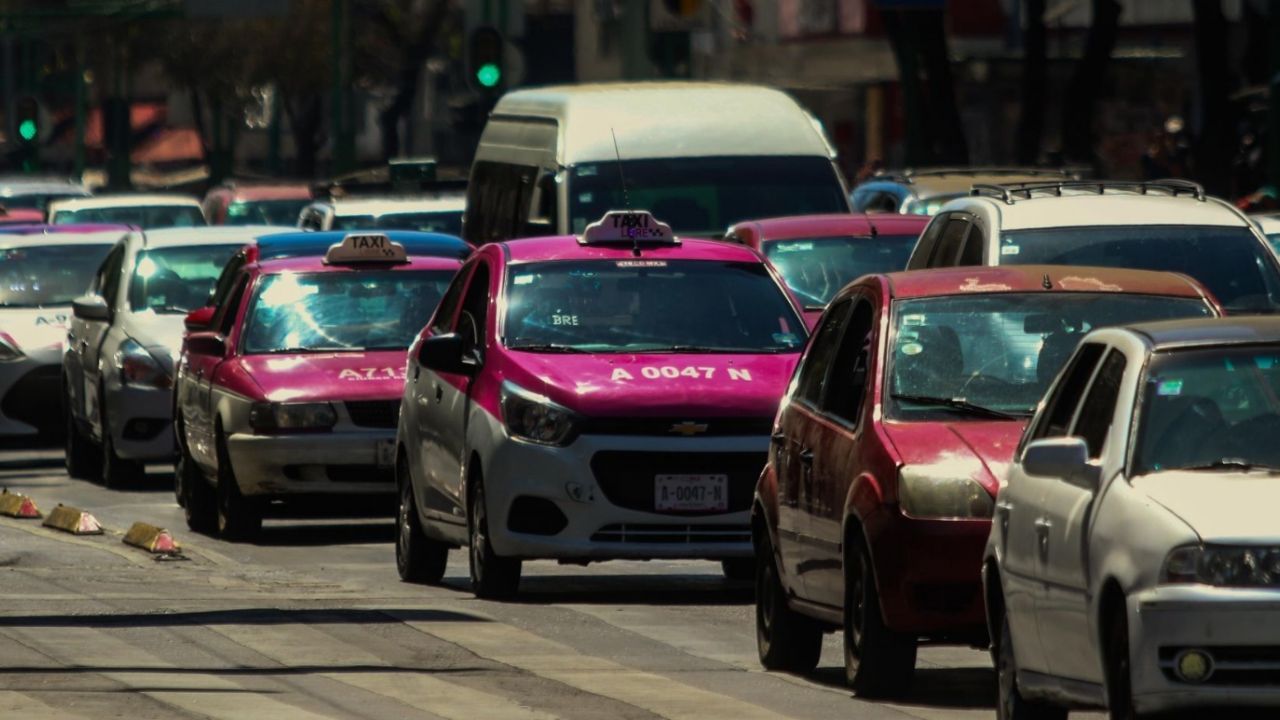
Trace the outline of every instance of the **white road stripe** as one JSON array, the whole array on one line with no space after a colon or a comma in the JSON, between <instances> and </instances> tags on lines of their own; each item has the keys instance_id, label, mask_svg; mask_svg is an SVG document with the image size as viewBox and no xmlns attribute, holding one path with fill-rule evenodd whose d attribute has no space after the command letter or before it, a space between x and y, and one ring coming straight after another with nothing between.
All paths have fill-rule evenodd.
<instances>
[{"instance_id":1,"label":"white road stripe","mask_svg":"<svg viewBox=\"0 0 1280 720\"><path fill-rule=\"evenodd\" d=\"M31 696L22 693L10 691L0 691L0 717L24 720L84 720L84 716L60 710L49 706Z\"/></svg>"},{"instance_id":2,"label":"white road stripe","mask_svg":"<svg viewBox=\"0 0 1280 720\"><path fill-rule=\"evenodd\" d=\"M448 720L556 720L557 716L521 705L516 700L444 680L424 672L411 674L401 673L370 673L328 674L325 677L389 698Z\"/></svg>"},{"instance_id":3,"label":"white road stripe","mask_svg":"<svg viewBox=\"0 0 1280 720\"><path fill-rule=\"evenodd\" d=\"M196 715L218 720L244 720L248 718L278 720L334 720L336 716L320 715L283 702L264 694L239 692L181 692L162 691L144 693L161 702Z\"/></svg>"}]
</instances>

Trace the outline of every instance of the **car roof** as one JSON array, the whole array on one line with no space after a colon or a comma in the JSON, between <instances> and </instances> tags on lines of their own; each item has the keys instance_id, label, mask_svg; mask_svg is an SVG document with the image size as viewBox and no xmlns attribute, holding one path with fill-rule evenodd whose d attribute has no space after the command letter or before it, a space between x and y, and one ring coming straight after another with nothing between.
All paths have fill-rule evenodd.
<instances>
[{"instance_id":1,"label":"car roof","mask_svg":"<svg viewBox=\"0 0 1280 720\"><path fill-rule=\"evenodd\" d=\"M156 206L191 206L199 208L200 204L194 197L177 194L115 194L113 195L98 195L90 197L58 200L50 203L50 211L59 210L73 210L121 207Z\"/></svg>"},{"instance_id":2,"label":"car roof","mask_svg":"<svg viewBox=\"0 0 1280 720\"><path fill-rule=\"evenodd\" d=\"M118 229L105 231L66 233L59 233L44 235L17 234L13 235L0 234L0 248L89 244L114 244L127 235L129 229Z\"/></svg>"},{"instance_id":3,"label":"car roof","mask_svg":"<svg viewBox=\"0 0 1280 720\"><path fill-rule=\"evenodd\" d=\"M253 225L230 226L210 226L156 229L142 232L143 244L148 248L204 244L248 244L265 235L284 233L296 234L296 228L285 226Z\"/></svg>"},{"instance_id":4,"label":"car roof","mask_svg":"<svg viewBox=\"0 0 1280 720\"><path fill-rule=\"evenodd\" d=\"M1064 183L1061 189L1055 189L1052 183L1036 182L1029 199L1017 191L1007 200L996 195L996 186L982 189L979 195L954 200L940 210L965 209L966 204L986 204L999 218L1000 230L1011 230L1109 225L1147 226L1154 225L1180 225L1234 227L1250 227L1247 219L1231 206L1217 199L1195 194L1171 194L1162 190L1159 184L1122 183L1106 186L1104 193L1097 190L1103 184L1083 182ZM1177 186L1176 193L1187 193L1187 187Z\"/></svg>"},{"instance_id":5,"label":"car roof","mask_svg":"<svg viewBox=\"0 0 1280 720\"><path fill-rule=\"evenodd\" d=\"M618 243L583 245L577 236L551 236L547 237L524 238L497 243L501 246L509 264L545 261L602 260L636 260L653 259L676 260L709 260L731 262L764 262L754 250L742 245L716 240L696 238L682 238L678 244L641 243L641 256L636 256L631 245Z\"/></svg>"},{"instance_id":6,"label":"car roof","mask_svg":"<svg viewBox=\"0 0 1280 720\"><path fill-rule=\"evenodd\" d=\"M333 205L335 216L364 215L375 215L416 212L442 212L463 211L465 207L465 195L451 193L432 196L381 198L358 197L354 198L332 198L328 204Z\"/></svg>"},{"instance_id":7,"label":"car roof","mask_svg":"<svg viewBox=\"0 0 1280 720\"><path fill-rule=\"evenodd\" d=\"M1047 291L1052 292L1105 292L1207 298L1209 294L1193 278L1177 273L1117 268L1042 265L1017 265L992 267L958 267L890 273L884 276L895 299L986 293Z\"/></svg>"},{"instance_id":8,"label":"car roof","mask_svg":"<svg viewBox=\"0 0 1280 720\"><path fill-rule=\"evenodd\" d=\"M278 258L322 255L332 246L354 232L346 231L295 231L268 235L257 238L256 259L261 262ZM431 256L464 259L471 254L472 247L456 236L438 233L396 230L386 230L368 234L385 235L391 240L404 246L409 256Z\"/></svg>"},{"instance_id":9,"label":"car roof","mask_svg":"<svg viewBox=\"0 0 1280 720\"><path fill-rule=\"evenodd\" d=\"M869 235L873 226L877 233L890 235L919 234L931 219L927 216L905 215L883 213L879 214L831 214L781 217L747 221L738 225L755 224L762 234L764 241L826 236L855 235Z\"/></svg>"},{"instance_id":10,"label":"car roof","mask_svg":"<svg viewBox=\"0 0 1280 720\"><path fill-rule=\"evenodd\" d=\"M713 156L770 156L799 155L833 157L834 153L809 114L788 95L773 88L746 84L678 81L650 81L549 86L508 92L498 102L489 121L543 119L559 123L558 160L563 164L613 160L620 154L625 159ZM487 127L481 144L502 143Z\"/></svg>"},{"instance_id":11,"label":"car roof","mask_svg":"<svg viewBox=\"0 0 1280 720\"><path fill-rule=\"evenodd\" d=\"M1126 326L1122 329L1138 335L1154 350L1181 348L1264 343L1280 343L1280 318L1265 316L1230 316L1213 319L1189 319L1139 323Z\"/></svg>"},{"instance_id":12,"label":"car roof","mask_svg":"<svg viewBox=\"0 0 1280 720\"><path fill-rule=\"evenodd\" d=\"M55 225L40 223L18 224L0 226L0 234L11 235L51 235L73 233L81 233L118 230L123 232L134 228L129 225L105 223L71 223Z\"/></svg>"}]
</instances>

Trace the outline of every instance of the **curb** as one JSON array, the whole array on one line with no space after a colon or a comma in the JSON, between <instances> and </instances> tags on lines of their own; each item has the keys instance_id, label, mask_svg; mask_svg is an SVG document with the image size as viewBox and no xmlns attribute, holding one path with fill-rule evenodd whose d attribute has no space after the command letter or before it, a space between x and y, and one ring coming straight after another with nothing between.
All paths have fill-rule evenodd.
<instances>
[{"instance_id":1,"label":"curb","mask_svg":"<svg viewBox=\"0 0 1280 720\"><path fill-rule=\"evenodd\" d=\"M0 494L0 515L16 518L29 519L39 519L43 516L38 509L33 499L26 495L9 493L6 487Z\"/></svg>"},{"instance_id":2,"label":"curb","mask_svg":"<svg viewBox=\"0 0 1280 720\"><path fill-rule=\"evenodd\" d=\"M124 543L147 551L154 554L167 555L181 555L182 551L180 546L167 530L141 522L135 522L126 533L123 539Z\"/></svg>"},{"instance_id":3,"label":"curb","mask_svg":"<svg viewBox=\"0 0 1280 720\"><path fill-rule=\"evenodd\" d=\"M41 525L77 535L94 535L103 534L103 528L96 518L86 511L76 508L58 504Z\"/></svg>"}]
</instances>

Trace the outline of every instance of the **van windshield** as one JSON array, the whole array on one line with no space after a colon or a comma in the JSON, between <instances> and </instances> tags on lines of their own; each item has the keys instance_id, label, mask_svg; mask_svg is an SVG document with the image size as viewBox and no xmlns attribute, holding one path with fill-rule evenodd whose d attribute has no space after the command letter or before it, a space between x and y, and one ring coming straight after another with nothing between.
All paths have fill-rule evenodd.
<instances>
[{"instance_id":1,"label":"van windshield","mask_svg":"<svg viewBox=\"0 0 1280 720\"><path fill-rule=\"evenodd\" d=\"M570 170L569 207L573 234L578 234L608 211L630 207L647 209L680 234L720 234L730 225L748 219L779 216L849 212L849 206L831 162L827 158L807 156L745 157L705 157L635 160L578 164ZM622 192L620 177L625 177L627 193Z\"/></svg>"}]
</instances>

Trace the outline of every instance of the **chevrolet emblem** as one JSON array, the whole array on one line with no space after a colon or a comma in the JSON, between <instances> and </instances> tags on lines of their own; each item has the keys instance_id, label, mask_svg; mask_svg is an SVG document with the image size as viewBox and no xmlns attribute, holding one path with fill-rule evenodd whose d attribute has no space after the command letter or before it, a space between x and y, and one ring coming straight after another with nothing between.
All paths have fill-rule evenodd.
<instances>
[{"instance_id":1,"label":"chevrolet emblem","mask_svg":"<svg viewBox=\"0 0 1280 720\"><path fill-rule=\"evenodd\" d=\"M687 437L706 432L709 426L704 423L698 423L691 421L684 421L684 422L673 424L669 430L672 433L677 433Z\"/></svg>"}]
</instances>

